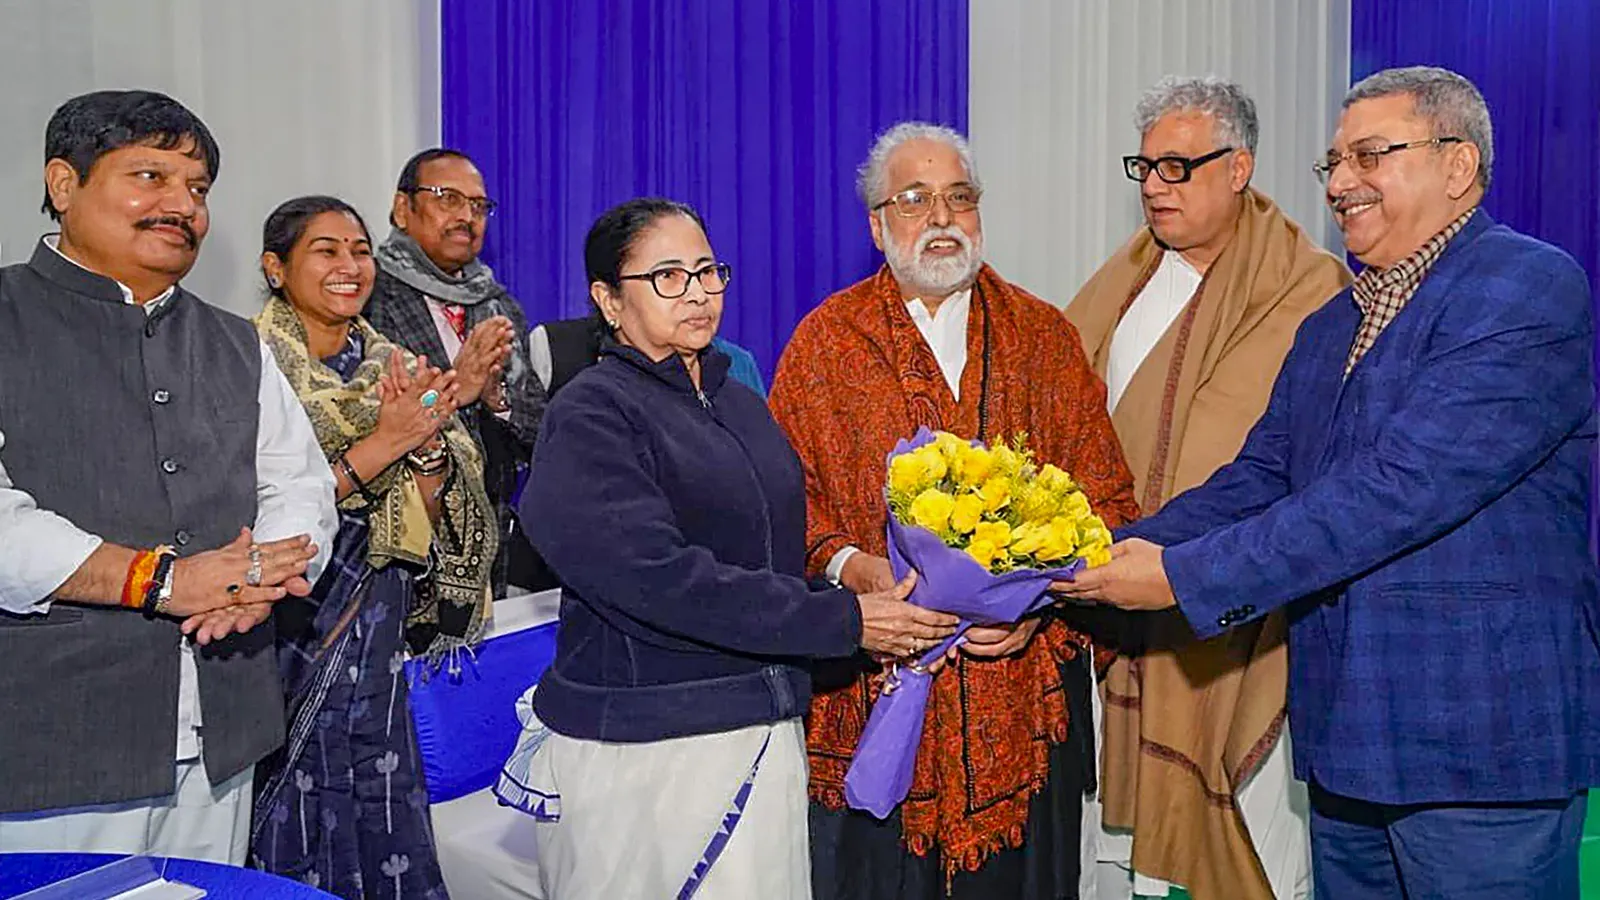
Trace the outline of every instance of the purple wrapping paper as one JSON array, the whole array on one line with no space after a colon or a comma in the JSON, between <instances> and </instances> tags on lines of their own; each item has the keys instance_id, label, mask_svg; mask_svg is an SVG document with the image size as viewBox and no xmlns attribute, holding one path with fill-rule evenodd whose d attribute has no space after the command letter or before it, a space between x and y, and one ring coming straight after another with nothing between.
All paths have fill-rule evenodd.
<instances>
[{"instance_id":1,"label":"purple wrapping paper","mask_svg":"<svg viewBox=\"0 0 1600 900\"><path fill-rule=\"evenodd\" d=\"M1047 570L1018 570L994 576L964 552L947 546L928 529L901 524L890 514L887 531L889 558L896 580L915 568L919 578L908 599L914 604L959 616L963 620L956 634L920 658L918 668L925 668L962 640L965 630L975 624L988 625L1013 622L1053 601L1045 593L1050 581L1068 580L1084 566L1080 559L1063 568ZM846 802L883 820L908 795L922 732L926 703L934 676L898 665L888 676L883 692L875 703L845 779ZM911 441L900 440L889 459L933 441L933 434L924 426Z\"/></svg>"}]
</instances>

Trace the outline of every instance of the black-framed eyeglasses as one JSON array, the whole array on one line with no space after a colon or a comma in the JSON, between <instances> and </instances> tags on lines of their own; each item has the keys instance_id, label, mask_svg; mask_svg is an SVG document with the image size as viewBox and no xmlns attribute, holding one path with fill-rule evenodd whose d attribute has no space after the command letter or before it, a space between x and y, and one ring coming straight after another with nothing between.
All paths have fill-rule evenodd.
<instances>
[{"instance_id":1,"label":"black-framed eyeglasses","mask_svg":"<svg viewBox=\"0 0 1600 900\"><path fill-rule=\"evenodd\" d=\"M1371 171L1379 165L1383 156L1403 150L1424 147L1434 147L1463 142L1463 137L1447 136L1385 145L1359 147L1341 154L1329 151L1324 159L1312 165L1312 170L1321 183L1326 184L1334 170L1342 163L1352 159L1358 171Z\"/></svg>"},{"instance_id":2,"label":"black-framed eyeglasses","mask_svg":"<svg viewBox=\"0 0 1600 900\"><path fill-rule=\"evenodd\" d=\"M436 197L441 208L448 213L458 213L470 206L473 217L486 219L494 215L497 208L497 203L485 197L470 197L453 188L430 185L418 185L415 192L428 192Z\"/></svg>"},{"instance_id":3,"label":"black-framed eyeglasses","mask_svg":"<svg viewBox=\"0 0 1600 900\"><path fill-rule=\"evenodd\" d=\"M619 280L633 280L650 281L655 292L663 299L678 299L686 294L692 281L698 280L703 291L710 295L723 293L731 281L731 266L726 263L716 263L693 271L680 267L666 267L643 273L620 275Z\"/></svg>"},{"instance_id":4,"label":"black-framed eyeglasses","mask_svg":"<svg viewBox=\"0 0 1600 900\"><path fill-rule=\"evenodd\" d=\"M921 188L912 188L898 193L872 207L873 212L892 205L896 215L903 218L919 218L929 215L933 210L938 200L942 197L950 213L966 213L976 209L981 198L981 190L974 185L961 184L943 191Z\"/></svg>"},{"instance_id":5,"label":"black-framed eyeglasses","mask_svg":"<svg viewBox=\"0 0 1600 900\"><path fill-rule=\"evenodd\" d=\"M1123 156L1123 164L1126 177L1137 182L1144 183L1153 171L1163 181L1170 184L1187 183L1192 177L1194 170L1233 151L1234 147L1223 147L1199 157L1191 158L1176 156L1165 156L1153 159L1137 155Z\"/></svg>"}]
</instances>

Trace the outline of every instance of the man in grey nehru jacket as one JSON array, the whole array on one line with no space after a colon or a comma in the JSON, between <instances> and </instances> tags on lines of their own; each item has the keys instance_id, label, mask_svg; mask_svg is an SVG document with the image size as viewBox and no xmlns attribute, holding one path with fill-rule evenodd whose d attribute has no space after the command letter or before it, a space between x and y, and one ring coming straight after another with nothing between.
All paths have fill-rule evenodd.
<instances>
[{"instance_id":1,"label":"man in grey nehru jacket","mask_svg":"<svg viewBox=\"0 0 1600 900\"><path fill-rule=\"evenodd\" d=\"M284 711L269 621L274 600L309 593L335 528L334 482L302 407L248 321L206 305L178 284L193 265L209 225L207 194L219 168L219 150L204 123L170 97L147 91L102 91L73 98L56 110L45 131L44 211L60 224L60 233L43 237L28 263L0 269L0 683L0 851L79 851L160 854L243 864L247 845L253 767L284 739Z\"/></svg>"}]
</instances>

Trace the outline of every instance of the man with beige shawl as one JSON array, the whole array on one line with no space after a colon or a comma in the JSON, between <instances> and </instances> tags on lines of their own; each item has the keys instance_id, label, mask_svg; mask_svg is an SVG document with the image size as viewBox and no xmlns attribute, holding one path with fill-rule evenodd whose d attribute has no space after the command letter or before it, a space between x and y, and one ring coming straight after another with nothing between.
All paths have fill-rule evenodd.
<instances>
[{"instance_id":1,"label":"man with beige shawl","mask_svg":"<svg viewBox=\"0 0 1600 900\"><path fill-rule=\"evenodd\" d=\"M1274 377L1302 320L1345 286L1351 276L1336 258L1321 249L1265 195L1250 187L1258 129L1254 104L1237 85L1215 79L1166 78L1145 93L1135 115L1142 139L1139 155L1124 158L1125 175L1139 183L1147 224L1090 279L1066 311L1107 388L1113 422L1133 472L1140 506L1147 515L1232 460L1266 404ZM1162 613L1140 619L1132 646L1122 647L1103 678L1102 822L1086 823L1086 855L1099 863L1085 867L1084 900L1166 895L1170 884L1183 885L1196 900L1290 900L1310 891L1305 786L1294 781L1287 753L1285 624L1280 614L1206 642L1196 639L1181 616Z\"/></svg>"}]
</instances>

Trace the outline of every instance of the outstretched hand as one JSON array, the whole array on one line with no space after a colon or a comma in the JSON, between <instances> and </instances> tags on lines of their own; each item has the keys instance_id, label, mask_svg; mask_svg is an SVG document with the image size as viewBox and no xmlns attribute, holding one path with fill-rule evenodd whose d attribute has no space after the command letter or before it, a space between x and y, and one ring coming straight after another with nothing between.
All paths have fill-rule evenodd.
<instances>
[{"instance_id":1,"label":"outstretched hand","mask_svg":"<svg viewBox=\"0 0 1600 900\"><path fill-rule=\"evenodd\" d=\"M1053 582L1049 589L1072 599L1092 600L1132 611L1152 611L1170 608L1177 604L1162 561L1162 546L1136 538L1118 542L1111 547L1111 562L1079 573L1072 580Z\"/></svg>"}]
</instances>

